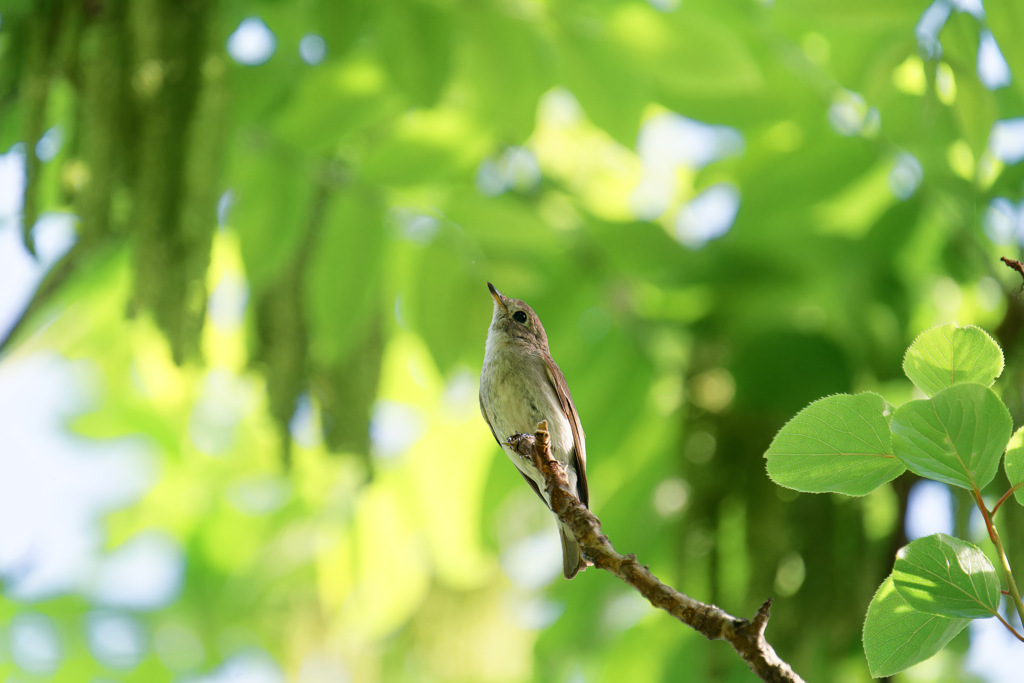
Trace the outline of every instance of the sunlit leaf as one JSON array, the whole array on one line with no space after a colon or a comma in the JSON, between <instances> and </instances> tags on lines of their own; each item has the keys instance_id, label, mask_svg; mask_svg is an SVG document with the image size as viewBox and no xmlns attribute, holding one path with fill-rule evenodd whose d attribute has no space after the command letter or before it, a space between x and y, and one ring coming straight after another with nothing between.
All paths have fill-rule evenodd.
<instances>
[{"instance_id":1,"label":"sunlit leaf","mask_svg":"<svg viewBox=\"0 0 1024 683\"><path fill-rule=\"evenodd\" d=\"M954 537L939 533L915 540L902 548L897 554L892 576L894 584L902 597L914 608L922 612L950 617L983 618L997 614L1000 598L1000 584L993 565L983 551L972 544Z\"/></svg>"},{"instance_id":2,"label":"sunlit leaf","mask_svg":"<svg viewBox=\"0 0 1024 683\"><path fill-rule=\"evenodd\" d=\"M820 399L800 412L779 431L765 455L769 475L778 484L806 492L834 492L857 496L864 495L904 472L905 466L893 456L888 422L889 407L881 396L869 393L854 395L841 394Z\"/></svg>"},{"instance_id":3,"label":"sunlit leaf","mask_svg":"<svg viewBox=\"0 0 1024 683\"><path fill-rule=\"evenodd\" d=\"M1016 488L1014 495L1018 503L1024 504L1024 425L1014 432L1006 448L1004 465L1007 477L1011 486Z\"/></svg>"},{"instance_id":4,"label":"sunlit leaf","mask_svg":"<svg viewBox=\"0 0 1024 683\"><path fill-rule=\"evenodd\" d=\"M917 610L907 602L895 587L892 574L881 585L869 605L863 628L863 642L870 672L875 677L890 676L930 657L940 650L971 621L966 618L953 618L924 613Z\"/></svg>"},{"instance_id":5,"label":"sunlit leaf","mask_svg":"<svg viewBox=\"0 0 1024 683\"><path fill-rule=\"evenodd\" d=\"M929 329L918 336L909 348L904 359L904 371L914 384L928 395L934 395L943 389L959 383L971 383L990 386L1001 373L1003 368L1003 357L1000 348L986 332L974 326L962 327L952 323Z\"/></svg>"},{"instance_id":6,"label":"sunlit leaf","mask_svg":"<svg viewBox=\"0 0 1024 683\"><path fill-rule=\"evenodd\" d=\"M975 384L959 384L939 392L931 399L907 402L897 410L892 421L893 453L912 471L919 475L967 489L982 489L994 478L1001 456L1011 435L1012 421L1005 404L988 388Z\"/></svg>"}]
</instances>

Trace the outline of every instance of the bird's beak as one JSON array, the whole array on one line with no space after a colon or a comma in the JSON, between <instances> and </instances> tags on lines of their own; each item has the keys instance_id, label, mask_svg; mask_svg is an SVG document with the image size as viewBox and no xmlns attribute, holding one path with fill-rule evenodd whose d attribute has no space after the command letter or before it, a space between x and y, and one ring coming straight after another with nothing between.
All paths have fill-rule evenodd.
<instances>
[{"instance_id":1,"label":"bird's beak","mask_svg":"<svg viewBox=\"0 0 1024 683\"><path fill-rule=\"evenodd\" d=\"M493 299L506 315L509 313L503 296L489 281L487 285Z\"/></svg>"}]
</instances>

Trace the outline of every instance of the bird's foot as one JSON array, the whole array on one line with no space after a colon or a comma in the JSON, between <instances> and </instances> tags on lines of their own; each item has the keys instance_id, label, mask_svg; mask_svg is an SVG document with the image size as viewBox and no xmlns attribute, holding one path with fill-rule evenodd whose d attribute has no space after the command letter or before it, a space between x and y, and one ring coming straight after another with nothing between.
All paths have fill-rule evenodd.
<instances>
[{"instance_id":1,"label":"bird's foot","mask_svg":"<svg viewBox=\"0 0 1024 683\"><path fill-rule=\"evenodd\" d=\"M532 434L517 433L508 437L506 441L516 453L525 458L530 458L534 444L536 440Z\"/></svg>"}]
</instances>

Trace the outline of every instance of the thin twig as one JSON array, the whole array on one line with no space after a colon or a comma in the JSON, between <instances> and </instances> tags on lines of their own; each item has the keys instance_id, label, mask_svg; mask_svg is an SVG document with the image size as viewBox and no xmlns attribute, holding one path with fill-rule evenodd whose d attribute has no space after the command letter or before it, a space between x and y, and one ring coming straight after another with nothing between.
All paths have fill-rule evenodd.
<instances>
[{"instance_id":1,"label":"thin twig","mask_svg":"<svg viewBox=\"0 0 1024 683\"><path fill-rule=\"evenodd\" d=\"M994 615L1011 633L1015 637L1022 642L1024 642L1024 636L1017 632L1013 627L1002 615L995 611Z\"/></svg>"},{"instance_id":2,"label":"thin twig","mask_svg":"<svg viewBox=\"0 0 1024 683\"><path fill-rule=\"evenodd\" d=\"M976 504L983 516L990 538L994 545L1001 562L1010 596L1020 618L1024 623L1024 602L1017 586L1003 545L997 530L992 520L992 513L986 508L979 489L976 487L971 490ZM1015 636L1020 637L1007 622L1007 626Z\"/></svg>"},{"instance_id":3,"label":"thin twig","mask_svg":"<svg viewBox=\"0 0 1024 683\"><path fill-rule=\"evenodd\" d=\"M1024 484L1018 483L1008 490L996 503L993 507L991 511L991 516L993 517L1004 502L1017 490Z\"/></svg>"},{"instance_id":4,"label":"thin twig","mask_svg":"<svg viewBox=\"0 0 1024 683\"><path fill-rule=\"evenodd\" d=\"M1024 265L1020 260L1012 259L1005 257L1000 257L1000 260L1008 267L1016 271L1024 278Z\"/></svg>"},{"instance_id":5,"label":"thin twig","mask_svg":"<svg viewBox=\"0 0 1024 683\"><path fill-rule=\"evenodd\" d=\"M771 597L761 605L752 620L737 618L716 606L700 602L662 583L632 555L620 555L601 531L600 521L577 497L570 489L564 468L551 454L546 422L541 422L535 435L519 434L509 437L509 443L522 456L531 458L545 478L552 508L559 519L571 527L580 545L583 557L596 567L610 572L637 590L654 606L662 609L711 640L728 641L756 675L764 681L795 683L803 681L775 652L764 636L772 603Z\"/></svg>"},{"instance_id":6,"label":"thin twig","mask_svg":"<svg viewBox=\"0 0 1024 683\"><path fill-rule=\"evenodd\" d=\"M1024 264L1020 260L1012 259L1005 257L1000 257L1000 260L1008 267L1020 274L1024 279ZM1024 291L1024 283L1018 289L1015 295L1018 299L1022 291Z\"/></svg>"}]
</instances>

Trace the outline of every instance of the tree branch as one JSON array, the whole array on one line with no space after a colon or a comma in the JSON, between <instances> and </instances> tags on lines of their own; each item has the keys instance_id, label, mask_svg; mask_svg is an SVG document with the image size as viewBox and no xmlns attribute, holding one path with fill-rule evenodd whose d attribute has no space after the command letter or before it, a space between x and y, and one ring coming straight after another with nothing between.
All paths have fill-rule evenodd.
<instances>
[{"instance_id":1,"label":"tree branch","mask_svg":"<svg viewBox=\"0 0 1024 683\"><path fill-rule=\"evenodd\" d=\"M560 520L571 527L580 545L583 557L597 567L610 572L637 590L654 606L662 609L711 640L724 640L731 644L753 672L764 681L796 683L803 680L775 652L764 636L773 599L766 600L757 611L752 621L732 616L716 606L702 603L662 583L644 566L640 565L635 555L622 555L616 552L607 537L601 533L601 522L570 490L564 467L551 455L547 422L541 422L535 435L517 434L509 437L509 444L523 457L531 458L545 478L553 510Z\"/></svg>"}]
</instances>

